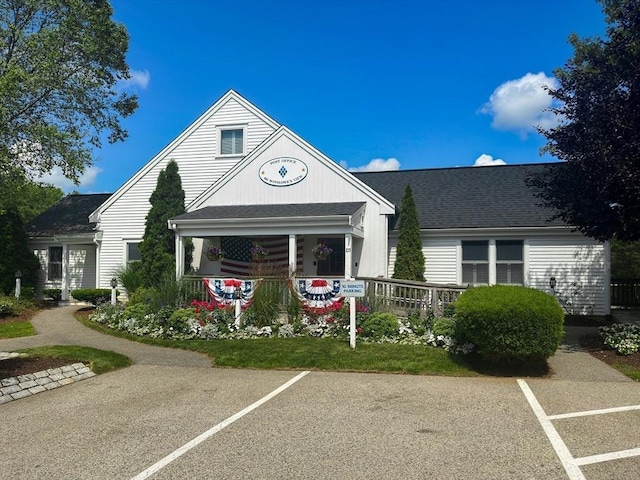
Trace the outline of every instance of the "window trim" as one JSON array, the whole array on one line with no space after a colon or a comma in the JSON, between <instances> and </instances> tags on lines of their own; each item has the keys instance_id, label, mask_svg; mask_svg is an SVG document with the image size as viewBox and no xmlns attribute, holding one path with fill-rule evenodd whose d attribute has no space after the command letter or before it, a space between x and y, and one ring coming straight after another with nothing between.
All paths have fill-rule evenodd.
<instances>
[{"instance_id":1,"label":"window trim","mask_svg":"<svg viewBox=\"0 0 640 480\"><path fill-rule=\"evenodd\" d=\"M138 245L138 253L139 251L139 246L142 241L142 239L124 239L124 254L125 264L129 264L135 262L141 261L141 259L131 260L130 261L129 254L130 254L129 247L130 244L134 244Z\"/></svg>"},{"instance_id":2,"label":"window trim","mask_svg":"<svg viewBox=\"0 0 640 480\"><path fill-rule=\"evenodd\" d=\"M217 127L217 149L216 156L225 158L236 157L240 157L246 155L247 149L247 125L237 124L231 125L222 125ZM234 153L226 154L222 153L222 133L225 131L238 131L238 130L242 131L242 152L238 153Z\"/></svg>"},{"instance_id":3,"label":"window trim","mask_svg":"<svg viewBox=\"0 0 640 480\"><path fill-rule=\"evenodd\" d=\"M498 239L495 241L496 255L496 277L495 282L496 284L511 285L524 285L525 276L524 265L524 240L506 239ZM520 243L520 260L498 260L498 254L499 244L502 242ZM521 265L522 282L514 282L511 280L512 274L512 265ZM506 265L507 269L507 282L505 283L498 282L498 273L497 275L498 265Z\"/></svg>"},{"instance_id":4,"label":"window trim","mask_svg":"<svg viewBox=\"0 0 640 480\"><path fill-rule=\"evenodd\" d=\"M63 277L64 254L64 250L63 246L49 245L47 251L47 282L58 282L62 281ZM51 253L53 249L60 250L60 261L53 262ZM60 273L59 277L53 277L51 274L51 270L53 265L59 265L59 269Z\"/></svg>"},{"instance_id":5,"label":"window trim","mask_svg":"<svg viewBox=\"0 0 640 480\"><path fill-rule=\"evenodd\" d=\"M484 237L458 238L457 249L458 260L457 269L457 277L460 284L481 285L494 285L498 284L509 285L520 285L524 286L528 285L528 278L529 270L528 261L529 243L528 239L523 237L491 236L488 235ZM488 277L488 283L467 282L464 275L464 265L472 265L485 264L485 261L471 260L463 260L464 256L463 244L467 242L486 242L488 245L487 253ZM521 246L520 255L521 260L498 260L498 250L500 242L516 242ZM498 282L498 270L500 265L507 265L507 278L511 283ZM511 265L521 265L520 283L515 283L511 281L512 271ZM473 279L477 281L477 267L474 266Z\"/></svg>"},{"instance_id":6,"label":"window trim","mask_svg":"<svg viewBox=\"0 0 640 480\"><path fill-rule=\"evenodd\" d=\"M490 244L489 240L461 240L461 283L466 283L474 285L491 285L490 259ZM473 243L478 244L482 243L486 250L486 260L464 260L464 248L465 244ZM486 275L487 281L486 283L477 281L478 273L478 265L482 265L486 266ZM467 283L464 279L464 265L471 265L473 270L472 273L472 281Z\"/></svg>"}]
</instances>

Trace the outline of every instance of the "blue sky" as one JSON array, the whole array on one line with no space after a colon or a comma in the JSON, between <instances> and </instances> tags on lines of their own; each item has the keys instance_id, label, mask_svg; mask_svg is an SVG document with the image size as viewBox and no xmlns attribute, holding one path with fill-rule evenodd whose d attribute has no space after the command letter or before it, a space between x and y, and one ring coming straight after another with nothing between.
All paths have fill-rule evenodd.
<instances>
[{"instance_id":1,"label":"blue sky","mask_svg":"<svg viewBox=\"0 0 640 480\"><path fill-rule=\"evenodd\" d=\"M479 159L488 163L499 159L511 165L553 160L538 153L545 140L532 127L537 124L550 125L553 120L543 111L551 102L540 86L553 83L553 69L563 65L573 52L566 39L573 31L582 37L602 34L605 26L600 6L593 0L447 0L368 0L278 1L112 0L115 19L125 25L130 35L128 61L134 77L125 87L139 96L139 110L123 123L130 133L127 141L96 151L95 166L88 170L79 187L52 179L66 191L75 190L85 193L115 191L231 87L279 122L287 126L331 158L349 168L414 169L473 165Z\"/></svg>"}]
</instances>

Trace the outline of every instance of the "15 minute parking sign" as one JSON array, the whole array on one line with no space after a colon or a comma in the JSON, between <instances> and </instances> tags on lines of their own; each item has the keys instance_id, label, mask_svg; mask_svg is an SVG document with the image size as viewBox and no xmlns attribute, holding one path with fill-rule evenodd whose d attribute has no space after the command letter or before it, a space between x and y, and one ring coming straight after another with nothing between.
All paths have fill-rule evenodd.
<instances>
[{"instance_id":1,"label":"15 minute parking sign","mask_svg":"<svg viewBox=\"0 0 640 480\"><path fill-rule=\"evenodd\" d=\"M350 346L353 350L356 346L356 301L354 297L365 297L365 281L341 280L339 294L344 297L353 297L349 299L350 323Z\"/></svg>"},{"instance_id":2,"label":"15 minute parking sign","mask_svg":"<svg viewBox=\"0 0 640 480\"><path fill-rule=\"evenodd\" d=\"M339 295L346 297L365 297L365 281L352 281L342 280L340 283Z\"/></svg>"}]
</instances>

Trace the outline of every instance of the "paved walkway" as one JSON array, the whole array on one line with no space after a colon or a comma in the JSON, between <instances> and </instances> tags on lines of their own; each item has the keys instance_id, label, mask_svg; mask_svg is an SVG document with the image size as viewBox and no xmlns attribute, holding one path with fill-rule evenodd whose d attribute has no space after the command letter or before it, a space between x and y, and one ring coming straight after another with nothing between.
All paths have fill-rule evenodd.
<instances>
[{"instance_id":1,"label":"paved walkway","mask_svg":"<svg viewBox=\"0 0 640 480\"><path fill-rule=\"evenodd\" d=\"M211 368L211 360L203 354L183 350L146 345L99 333L83 325L75 319L74 314L79 306L65 306L43 311L34 317L32 321L37 333L35 336L10 339L0 339L0 351L10 351L44 345L79 345L114 351L129 356L135 364ZM590 381L631 381L627 377L582 350L579 346L578 338L586 333L597 333L597 327L565 327L565 339L563 344L549 361L553 374L552 379L557 380Z\"/></svg>"},{"instance_id":2,"label":"paved walkway","mask_svg":"<svg viewBox=\"0 0 640 480\"><path fill-rule=\"evenodd\" d=\"M127 355L135 364L211 368L212 362L206 355L184 350L147 345L100 333L85 326L74 318L74 313L78 310L79 306L65 306L42 311L32 319L32 323L37 333L35 336L6 339L0 339L0 351L11 351L26 348L49 345L78 345L113 351Z\"/></svg>"}]
</instances>

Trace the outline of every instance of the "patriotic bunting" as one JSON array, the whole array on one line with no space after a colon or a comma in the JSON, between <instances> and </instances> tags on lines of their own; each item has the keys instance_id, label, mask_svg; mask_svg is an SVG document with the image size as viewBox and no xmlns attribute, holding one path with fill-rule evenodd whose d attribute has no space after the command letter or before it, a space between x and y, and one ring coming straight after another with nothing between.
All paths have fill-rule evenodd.
<instances>
[{"instance_id":1,"label":"patriotic bunting","mask_svg":"<svg viewBox=\"0 0 640 480\"><path fill-rule=\"evenodd\" d=\"M317 278L315 279L300 279L293 282L295 293L305 306L312 308L324 308L332 306L333 304L341 302L342 298L338 296L340 288L340 280L336 279L328 281L324 279Z\"/></svg>"},{"instance_id":2,"label":"patriotic bunting","mask_svg":"<svg viewBox=\"0 0 640 480\"><path fill-rule=\"evenodd\" d=\"M219 279L207 278L203 278L204 285L211 298L215 300L219 304L225 306L233 305L235 301L235 293L237 288L240 287L241 299L241 306L244 308L248 307L251 303L258 280Z\"/></svg>"}]
</instances>

